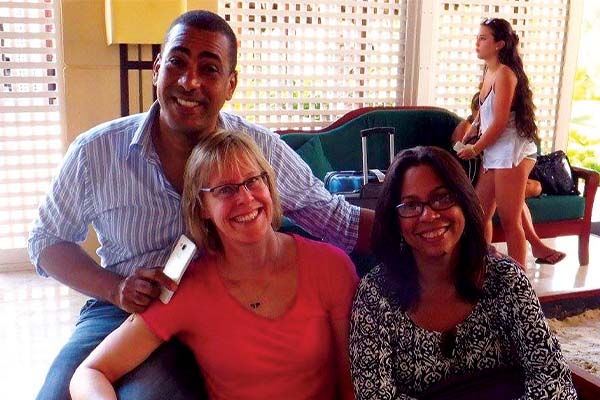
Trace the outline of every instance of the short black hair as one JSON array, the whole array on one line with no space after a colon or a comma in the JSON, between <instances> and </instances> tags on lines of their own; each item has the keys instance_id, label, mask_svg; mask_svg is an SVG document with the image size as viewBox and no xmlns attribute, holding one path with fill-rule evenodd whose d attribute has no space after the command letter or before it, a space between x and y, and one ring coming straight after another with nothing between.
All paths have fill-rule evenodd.
<instances>
[{"instance_id":1,"label":"short black hair","mask_svg":"<svg viewBox=\"0 0 600 400\"><path fill-rule=\"evenodd\" d=\"M460 164L453 156L442 148L430 146L418 146L399 152L387 173L380 196L377 203L372 238L372 248L376 257L382 262L384 272L387 277L385 290L388 297L402 309L407 311L418 303L420 295L417 266L411 248L403 239L396 207L401 198L400 192L406 171L412 167L426 165L432 168L448 190L456 196L457 202L465 217L465 227L459 243L460 249L459 261L454 273L455 286L460 297L471 303L475 303L481 294L479 281L484 271L484 261L489 249L484 237L484 221L483 214L478 198L470 181Z\"/></svg>"},{"instance_id":2,"label":"short black hair","mask_svg":"<svg viewBox=\"0 0 600 400\"><path fill-rule=\"evenodd\" d=\"M209 11L203 10L192 10L178 16L171 24L165 36L162 47L163 45L163 48L169 39L170 32L175 26L182 25L210 32L215 32L223 34L227 39L229 43L229 60L231 68L231 72L235 70L237 65L237 39L235 34L230 25L219 15Z\"/></svg>"}]
</instances>

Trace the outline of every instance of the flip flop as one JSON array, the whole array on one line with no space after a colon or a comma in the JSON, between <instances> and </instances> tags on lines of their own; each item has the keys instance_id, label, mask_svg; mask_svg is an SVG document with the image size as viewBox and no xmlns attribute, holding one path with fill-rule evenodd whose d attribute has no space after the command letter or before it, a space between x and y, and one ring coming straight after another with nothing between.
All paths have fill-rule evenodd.
<instances>
[{"instance_id":1,"label":"flip flop","mask_svg":"<svg viewBox=\"0 0 600 400\"><path fill-rule=\"evenodd\" d=\"M566 253L564 253L556 250L544 257L536 258L535 263L540 264L545 264L552 265L556 264L561 261L566 257Z\"/></svg>"}]
</instances>

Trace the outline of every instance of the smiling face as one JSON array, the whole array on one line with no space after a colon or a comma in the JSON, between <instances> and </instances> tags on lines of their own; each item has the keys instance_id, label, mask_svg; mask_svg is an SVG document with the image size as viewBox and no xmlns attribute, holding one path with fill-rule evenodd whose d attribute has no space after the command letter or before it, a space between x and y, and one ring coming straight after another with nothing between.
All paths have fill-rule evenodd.
<instances>
[{"instance_id":1,"label":"smiling face","mask_svg":"<svg viewBox=\"0 0 600 400\"><path fill-rule=\"evenodd\" d=\"M272 229L271 224L273 217L273 202L270 194L269 187L266 179L259 178L260 182L255 182L252 186L252 190L248 190L243 186L230 198L220 198L214 193L202 193L204 206L203 217L210 220L214 226L224 247L233 243L244 244L255 243L264 239ZM246 160L242 160L235 166L226 169L219 173L215 172L209 181L208 187L212 188L218 186L226 184L238 184L263 173L258 164L246 158Z\"/></svg>"},{"instance_id":2,"label":"smiling face","mask_svg":"<svg viewBox=\"0 0 600 400\"><path fill-rule=\"evenodd\" d=\"M230 100L237 84L237 73L232 70L230 58L230 45L226 36L218 32L210 32L179 24L172 28L153 67L153 83L157 89L157 95L160 106L160 128L162 133L183 135L195 142L199 137L215 130L219 112L226 100Z\"/></svg>"},{"instance_id":3,"label":"smiling face","mask_svg":"<svg viewBox=\"0 0 600 400\"><path fill-rule=\"evenodd\" d=\"M496 42L494 38L492 29L484 25L480 25L479 32L476 42L476 50L478 59L486 60L492 58L497 57L499 51L502 46L503 42L502 41Z\"/></svg>"},{"instance_id":4,"label":"smiling face","mask_svg":"<svg viewBox=\"0 0 600 400\"><path fill-rule=\"evenodd\" d=\"M465 217L458 204L442 211L433 211L430 206L425 206L421 216L409 218L399 218L400 230L406 242L411 248L417 265L425 265L433 263L447 264L453 259L458 256L460 239L465 227ZM401 203L412 201L427 202L439 195L445 194L449 191L433 169L427 165L419 165L408 168L405 173L399 196Z\"/></svg>"}]
</instances>

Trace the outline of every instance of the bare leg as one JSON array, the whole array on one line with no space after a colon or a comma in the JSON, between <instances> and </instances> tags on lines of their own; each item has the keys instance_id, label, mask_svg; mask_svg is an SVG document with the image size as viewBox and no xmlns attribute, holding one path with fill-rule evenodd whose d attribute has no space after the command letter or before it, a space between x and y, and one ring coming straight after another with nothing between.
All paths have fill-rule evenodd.
<instances>
[{"instance_id":1,"label":"bare leg","mask_svg":"<svg viewBox=\"0 0 600 400\"><path fill-rule=\"evenodd\" d=\"M544 244L537 234L534 228L530 211L525 202L523 207L522 216L522 223L525 235L527 240L531 246L533 256L536 258L545 260L548 264L554 264L563 259L566 255L565 253L558 251Z\"/></svg>"},{"instance_id":2,"label":"bare leg","mask_svg":"<svg viewBox=\"0 0 600 400\"><path fill-rule=\"evenodd\" d=\"M527 198L540 196L540 195L542 191L541 183L539 181L531 179L527 179L526 185L525 196Z\"/></svg>"},{"instance_id":3,"label":"bare leg","mask_svg":"<svg viewBox=\"0 0 600 400\"><path fill-rule=\"evenodd\" d=\"M480 201L484 216L485 229L484 230L485 237L487 244L491 243L493 231L492 222L492 218L496 209L495 188L495 171L493 170L480 172L476 187L475 189Z\"/></svg>"},{"instance_id":4,"label":"bare leg","mask_svg":"<svg viewBox=\"0 0 600 400\"><path fill-rule=\"evenodd\" d=\"M508 254L524 268L526 263L526 256L527 252L525 235L522 223L522 218L523 206L525 199L525 190L527 178L535 162L526 158L518 166L507 169L498 169L494 171L495 175L495 195L499 217L506 236L507 242Z\"/></svg>"}]
</instances>

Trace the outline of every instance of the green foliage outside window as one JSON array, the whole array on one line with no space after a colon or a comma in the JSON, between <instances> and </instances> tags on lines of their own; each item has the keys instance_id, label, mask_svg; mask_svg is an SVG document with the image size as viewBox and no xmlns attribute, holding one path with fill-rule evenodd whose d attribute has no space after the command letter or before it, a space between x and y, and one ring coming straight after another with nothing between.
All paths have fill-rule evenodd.
<instances>
[{"instance_id":1,"label":"green foliage outside window","mask_svg":"<svg viewBox=\"0 0 600 400\"><path fill-rule=\"evenodd\" d=\"M600 172L600 78L600 56L596 50L598 37L600 30L597 21L600 16L600 3L595 0L585 0L583 19L581 27L582 31L577 70L575 76L570 129L567 150L570 162L574 165L583 166Z\"/></svg>"}]
</instances>

